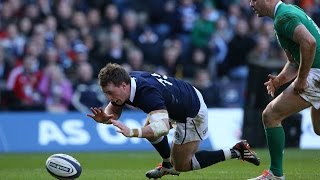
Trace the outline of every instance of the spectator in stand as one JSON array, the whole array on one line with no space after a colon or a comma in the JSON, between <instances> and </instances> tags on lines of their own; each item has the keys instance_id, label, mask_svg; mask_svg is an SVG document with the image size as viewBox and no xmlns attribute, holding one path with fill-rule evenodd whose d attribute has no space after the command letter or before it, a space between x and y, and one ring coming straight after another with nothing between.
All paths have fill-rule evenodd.
<instances>
[{"instance_id":1,"label":"spectator in stand","mask_svg":"<svg viewBox=\"0 0 320 180\"><path fill-rule=\"evenodd\" d=\"M68 2L69 1L59 1L59 2L55 10L56 10L55 15L56 13L57 22L59 22L58 25L58 30L63 31L64 31L71 27L71 20L73 12L73 10L71 6Z\"/></svg>"},{"instance_id":2,"label":"spectator in stand","mask_svg":"<svg viewBox=\"0 0 320 180\"><path fill-rule=\"evenodd\" d=\"M250 32L250 36L254 38L254 39L258 39L258 38L261 34L261 30L263 26L264 23L262 18L260 18L257 16L251 16L248 21L249 23Z\"/></svg>"},{"instance_id":3,"label":"spectator in stand","mask_svg":"<svg viewBox=\"0 0 320 180\"><path fill-rule=\"evenodd\" d=\"M72 50L71 45L68 40L65 34L60 32L60 33L57 34L55 38L55 48L57 49L58 53L59 62L64 70L70 68L72 64L72 55L73 51Z\"/></svg>"},{"instance_id":4,"label":"spectator in stand","mask_svg":"<svg viewBox=\"0 0 320 180\"><path fill-rule=\"evenodd\" d=\"M234 34L233 30L228 21L227 17L224 15L220 15L216 22L215 30L214 35L221 38L223 40L227 43L229 43L232 38Z\"/></svg>"},{"instance_id":5,"label":"spectator in stand","mask_svg":"<svg viewBox=\"0 0 320 180\"><path fill-rule=\"evenodd\" d=\"M106 44L108 45L107 49L105 49L105 54L102 61L101 67L102 67L107 63L106 61L114 62L122 64L122 63L126 62L126 51L125 49L123 40L120 33L119 35L118 33L116 34L109 34Z\"/></svg>"},{"instance_id":6,"label":"spectator in stand","mask_svg":"<svg viewBox=\"0 0 320 180\"><path fill-rule=\"evenodd\" d=\"M212 35L216 29L216 22L219 16L219 14L214 15L214 17L212 17L214 9L211 3L207 2L201 11L201 16L196 20L193 29L192 27L191 39L191 43L193 47L202 48L207 48L209 43L209 41Z\"/></svg>"},{"instance_id":7,"label":"spectator in stand","mask_svg":"<svg viewBox=\"0 0 320 180\"><path fill-rule=\"evenodd\" d=\"M43 76L42 71L38 69L38 61L35 57L28 55L26 56L25 56L23 60L23 64L19 70L20 70L13 81L13 90L12 88L15 98L16 96L16 101L12 103L12 110L44 110L43 106L44 102L40 92L38 89L39 83ZM14 68L13 71L15 70Z\"/></svg>"},{"instance_id":8,"label":"spectator in stand","mask_svg":"<svg viewBox=\"0 0 320 180\"><path fill-rule=\"evenodd\" d=\"M210 57L208 50L204 48L194 48L191 53L191 55L189 59L188 58L188 63L185 65L184 66L183 72L184 78L193 78L196 73L197 71L198 73L198 69L207 69L209 60L209 55Z\"/></svg>"},{"instance_id":9,"label":"spectator in stand","mask_svg":"<svg viewBox=\"0 0 320 180\"><path fill-rule=\"evenodd\" d=\"M45 52L42 54L41 59L40 67L43 68L50 65L57 65L61 66L61 64L59 64L59 56L57 50L53 47L49 47L47 48L46 48Z\"/></svg>"},{"instance_id":10,"label":"spectator in stand","mask_svg":"<svg viewBox=\"0 0 320 180\"><path fill-rule=\"evenodd\" d=\"M41 16L49 16L53 14L53 8L54 10L53 4L51 0L38 0L37 3L39 10L41 14Z\"/></svg>"},{"instance_id":11,"label":"spectator in stand","mask_svg":"<svg viewBox=\"0 0 320 180\"><path fill-rule=\"evenodd\" d=\"M90 9L88 12L87 18L87 22L89 29L90 37L94 39L94 41L96 41L101 33L103 33L101 32L106 30L102 28L102 23L104 20L102 21L98 10L96 9Z\"/></svg>"},{"instance_id":12,"label":"spectator in stand","mask_svg":"<svg viewBox=\"0 0 320 180\"><path fill-rule=\"evenodd\" d=\"M95 64L95 60L99 60L102 58L99 55L98 47L97 47L98 45L96 41L94 39L92 35L88 34L83 37L83 43L87 49L88 62L93 66ZM95 75L97 75L96 73Z\"/></svg>"},{"instance_id":13,"label":"spectator in stand","mask_svg":"<svg viewBox=\"0 0 320 180\"><path fill-rule=\"evenodd\" d=\"M103 26L106 29L108 29L112 24L116 24L120 22L119 12L117 6L116 6L113 4L109 4L107 5L106 5L104 9Z\"/></svg>"},{"instance_id":14,"label":"spectator in stand","mask_svg":"<svg viewBox=\"0 0 320 180\"><path fill-rule=\"evenodd\" d=\"M63 74L62 68L57 65L53 64L49 64L45 69L45 73L41 80L39 84L39 90L42 94L44 96L45 102L45 107L47 111L52 112L64 112L68 111L70 106L73 93L72 85L70 81L66 78L64 72Z\"/></svg>"},{"instance_id":15,"label":"spectator in stand","mask_svg":"<svg viewBox=\"0 0 320 180\"><path fill-rule=\"evenodd\" d=\"M224 15L221 15L219 19L217 20L216 25L216 29L214 33L212 35L209 42L208 48L211 53L209 55L209 62L208 69L210 73L212 78L217 78L218 74L218 68L224 61L228 51L228 45L227 45L233 36L233 31L231 27L229 25L227 19Z\"/></svg>"},{"instance_id":16,"label":"spectator in stand","mask_svg":"<svg viewBox=\"0 0 320 180\"><path fill-rule=\"evenodd\" d=\"M133 10L129 10L125 11L121 20L122 25L124 32L124 38L129 41L130 41L134 44L137 44L139 35L141 34L142 30L139 26L139 21L137 12L136 12Z\"/></svg>"},{"instance_id":17,"label":"spectator in stand","mask_svg":"<svg viewBox=\"0 0 320 180\"><path fill-rule=\"evenodd\" d=\"M133 47L128 49L127 57L127 61L126 63L131 67L131 71L151 71L153 70L150 65L151 64L145 63L143 54L141 50L135 47Z\"/></svg>"},{"instance_id":18,"label":"spectator in stand","mask_svg":"<svg viewBox=\"0 0 320 180\"><path fill-rule=\"evenodd\" d=\"M53 16L47 16L44 23L46 31L44 34L45 38L45 39L47 46L54 46L54 41L55 37L57 34L57 27L58 27L57 23L57 19Z\"/></svg>"},{"instance_id":19,"label":"spectator in stand","mask_svg":"<svg viewBox=\"0 0 320 180\"><path fill-rule=\"evenodd\" d=\"M6 27L6 33L5 31L6 36L2 39L0 39L0 45L4 47L6 52L9 56L17 57L21 57L22 56L24 51L24 47L26 43L26 38L21 35L16 24L12 23Z\"/></svg>"},{"instance_id":20,"label":"spectator in stand","mask_svg":"<svg viewBox=\"0 0 320 180\"><path fill-rule=\"evenodd\" d=\"M68 42L71 46L73 49L74 47L74 46L80 42L82 42L82 40L83 36L88 35L88 33L84 34L81 34L80 30L81 28L80 29L72 27L72 28L67 29L64 33L66 35ZM72 56L72 60L75 60L75 56ZM74 53L73 55L75 55Z\"/></svg>"},{"instance_id":21,"label":"spectator in stand","mask_svg":"<svg viewBox=\"0 0 320 180\"><path fill-rule=\"evenodd\" d=\"M176 21L174 31L175 35L179 38L182 43L182 50L181 55L182 59L187 58L189 52L191 47L191 36L190 36L195 23L198 17L200 12L199 7L196 6L195 2L192 1L194 0L178 0L178 5L176 11Z\"/></svg>"},{"instance_id":22,"label":"spectator in stand","mask_svg":"<svg viewBox=\"0 0 320 180\"><path fill-rule=\"evenodd\" d=\"M27 3L24 8L24 12L23 10L24 16L25 16L29 18L31 20L32 24L37 24L41 22L41 13L38 6L36 4L32 3Z\"/></svg>"},{"instance_id":23,"label":"spectator in stand","mask_svg":"<svg viewBox=\"0 0 320 180\"><path fill-rule=\"evenodd\" d=\"M24 66L23 66L25 58L27 57L31 57L36 60L34 61L32 61L33 67L33 71L40 71L40 61L38 58L38 57L41 52L41 48L39 48L38 44L33 39L29 41L28 40L27 46L26 44L24 55L20 57L15 57L17 56L11 57L10 55L6 54L8 58L9 62L9 64L14 68L10 70L10 72L8 78L6 82L6 89L10 91L11 90L12 90L16 81L17 76L24 72Z\"/></svg>"},{"instance_id":24,"label":"spectator in stand","mask_svg":"<svg viewBox=\"0 0 320 180\"><path fill-rule=\"evenodd\" d=\"M200 9L196 5L193 1L194 0L179 0L176 9L177 23L175 27L176 28L175 31L177 34L185 35L190 34L195 22L196 22L197 18L198 18Z\"/></svg>"},{"instance_id":25,"label":"spectator in stand","mask_svg":"<svg viewBox=\"0 0 320 180\"><path fill-rule=\"evenodd\" d=\"M171 42L166 42L164 43L164 47L162 55L163 60L162 61L163 63L162 68L167 72L168 76L170 76L178 78L183 78L183 67L180 63L181 47L176 45L174 40L169 41Z\"/></svg>"},{"instance_id":26,"label":"spectator in stand","mask_svg":"<svg viewBox=\"0 0 320 180\"><path fill-rule=\"evenodd\" d=\"M25 49L24 56L29 55L34 57L38 59L38 65L41 66L43 62L42 62L40 58L44 51L44 47L45 47L43 39L40 39L38 35L38 39L33 38L34 36L30 39L26 45ZM16 66L20 64L22 64L23 59L18 58L15 63ZM39 68L41 68L40 66Z\"/></svg>"},{"instance_id":27,"label":"spectator in stand","mask_svg":"<svg viewBox=\"0 0 320 180\"><path fill-rule=\"evenodd\" d=\"M283 53L282 52L282 50L275 35L274 34L274 26L273 22L269 19L263 21L265 22L262 25L259 36L263 36L267 37L269 42L270 46L271 49L274 54L278 54L278 56L280 56L279 54Z\"/></svg>"},{"instance_id":28,"label":"spectator in stand","mask_svg":"<svg viewBox=\"0 0 320 180\"><path fill-rule=\"evenodd\" d=\"M74 45L73 50L75 53L75 58L70 67L71 68L66 69L65 73L69 80L73 83L76 81L77 77L77 71L78 67L80 64L89 62L88 52L88 48L81 42L78 42L78 43Z\"/></svg>"},{"instance_id":29,"label":"spectator in stand","mask_svg":"<svg viewBox=\"0 0 320 180\"><path fill-rule=\"evenodd\" d=\"M108 63L107 59L108 60L121 63L121 64L125 62L125 57L126 51L124 48L124 44L123 39L124 33L121 24L117 23L111 25L106 32L102 31L97 38L96 43L96 54L93 56L91 56L92 61L90 63L92 64L94 71L94 75L98 75L100 69L107 63Z\"/></svg>"},{"instance_id":30,"label":"spectator in stand","mask_svg":"<svg viewBox=\"0 0 320 180\"><path fill-rule=\"evenodd\" d=\"M26 39L31 36L32 30L32 23L30 19L26 17L23 17L23 18L19 20L18 28L22 36Z\"/></svg>"},{"instance_id":31,"label":"spectator in stand","mask_svg":"<svg viewBox=\"0 0 320 180\"><path fill-rule=\"evenodd\" d=\"M262 35L258 37L257 42L255 46L251 52L249 53L248 57L248 61L257 61L264 62L274 60L276 59L276 54L274 54L274 51L271 51L271 48L268 37Z\"/></svg>"},{"instance_id":32,"label":"spectator in stand","mask_svg":"<svg viewBox=\"0 0 320 180\"><path fill-rule=\"evenodd\" d=\"M246 81L246 79L248 75L247 57L249 53L253 48L255 46L255 42L253 38L249 36L249 27L247 21L244 19L240 19L237 24L236 27L234 36L231 40L228 45L228 52L226 58L223 63L221 68L219 66L220 75L223 75L231 78L237 80Z\"/></svg>"},{"instance_id":33,"label":"spectator in stand","mask_svg":"<svg viewBox=\"0 0 320 180\"><path fill-rule=\"evenodd\" d=\"M212 82L216 82L217 81L212 81L209 71L206 69L201 69L197 68L195 71L195 73L193 79L193 84L201 93L204 99L204 100L208 107L217 107L221 106L221 98L219 89L219 85Z\"/></svg>"},{"instance_id":34,"label":"spectator in stand","mask_svg":"<svg viewBox=\"0 0 320 180\"><path fill-rule=\"evenodd\" d=\"M122 25L118 23L114 24L111 25L109 30L110 34L116 34L114 35L119 36L120 39L123 39L124 37L124 31Z\"/></svg>"},{"instance_id":35,"label":"spectator in stand","mask_svg":"<svg viewBox=\"0 0 320 180\"><path fill-rule=\"evenodd\" d=\"M172 30L172 24L174 24L175 14L174 16L175 10L175 2L172 0L155 1L149 0L147 4L148 20L148 24L154 31L159 37L162 40L168 37L170 34Z\"/></svg>"},{"instance_id":36,"label":"spectator in stand","mask_svg":"<svg viewBox=\"0 0 320 180\"><path fill-rule=\"evenodd\" d=\"M74 89L74 93L72 99L72 104L75 109L80 112L85 113L85 114L90 112L90 108L93 107L102 107L106 101L105 95L103 94L99 85L97 84L96 79L93 78L93 71L92 66L88 63L83 63L78 66L77 71L78 78L73 89Z\"/></svg>"},{"instance_id":37,"label":"spectator in stand","mask_svg":"<svg viewBox=\"0 0 320 180\"><path fill-rule=\"evenodd\" d=\"M238 4L236 3L231 3L229 7L228 5L228 12L227 14L228 22L232 27L236 27L236 26L243 17L242 17L243 15L241 10Z\"/></svg>"},{"instance_id":38,"label":"spectator in stand","mask_svg":"<svg viewBox=\"0 0 320 180\"><path fill-rule=\"evenodd\" d=\"M90 32L89 27L87 22L87 18L85 14L84 13L80 11L75 11L77 12L74 12L71 19L73 20L71 21L72 29L73 29L77 30L81 37L82 36L83 36L89 33Z\"/></svg>"},{"instance_id":39,"label":"spectator in stand","mask_svg":"<svg viewBox=\"0 0 320 180\"><path fill-rule=\"evenodd\" d=\"M14 21L18 19L18 18L13 15L15 15L15 11L12 10L12 2L10 1L5 1L1 3L0 19L1 25L3 28L6 27Z\"/></svg>"},{"instance_id":40,"label":"spectator in stand","mask_svg":"<svg viewBox=\"0 0 320 180\"><path fill-rule=\"evenodd\" d=\"M161 42L158 35L155 33L151 27L145 27L143 32L139 35L138 40L138 45L137 45L141 50L142 51L146 62L150 64L159 65L161 64L161 58L159 57L159 53L160 55L162 50L161 45L162 42Z\"/></svg>"}]
</instances>

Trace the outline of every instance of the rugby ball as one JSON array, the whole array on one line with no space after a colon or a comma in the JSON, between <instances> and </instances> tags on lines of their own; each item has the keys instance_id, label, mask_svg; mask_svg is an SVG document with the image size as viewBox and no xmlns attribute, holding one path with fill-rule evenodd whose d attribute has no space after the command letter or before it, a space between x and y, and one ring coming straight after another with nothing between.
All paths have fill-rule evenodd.
<instances>
[{"instance_id":1,"label":"rugby ball","mask_svg":"<svg viewBox=\"0 0 320 180\"><path fill-rule=\"evenodd\" d=\"M52 154L46 161L46 168L49 173L53 176L58 179L65 180L69 180L73 179L78 178L81 174L82 169L80 164L76 159L69 155L65 154Z\"/></svg>"}]
</instances>

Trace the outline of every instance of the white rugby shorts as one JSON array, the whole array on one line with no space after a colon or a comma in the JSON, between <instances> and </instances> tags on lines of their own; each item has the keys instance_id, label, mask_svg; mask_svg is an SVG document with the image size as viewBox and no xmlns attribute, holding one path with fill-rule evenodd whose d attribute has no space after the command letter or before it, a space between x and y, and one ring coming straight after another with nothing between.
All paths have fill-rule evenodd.
<instances>
[{"instance_id":1,"label":"white rugby shorts","mask_svg":"<svg viewBox=\"0 0 320 180\"><path fill-rule=\"evenodd\" d=\"M170 123L171 122L174 129L175 129L173 142L176 144L184 144L193 141L197 141L206 139L208 136L208 112L207 107L200 92L195 88L193 89L195 89L199 99L200 103L200 108L198 114L193 118L188 117L186 120L186 123L181 123L177 122L174 120L170 119Z\"/></svg>"},{"instance_id":2,"label":"white rugby shorts","mask_svg":"<svg viewBox=\"0 0 320 180\"><path fill-rule=\"evenodd\" d=\"M302 98L311 103L314 108L319 109L320 107L320 69L315 68L311 68L307 78L307 88L304 92L299 94Z\"/></svg>"}]
</instances>

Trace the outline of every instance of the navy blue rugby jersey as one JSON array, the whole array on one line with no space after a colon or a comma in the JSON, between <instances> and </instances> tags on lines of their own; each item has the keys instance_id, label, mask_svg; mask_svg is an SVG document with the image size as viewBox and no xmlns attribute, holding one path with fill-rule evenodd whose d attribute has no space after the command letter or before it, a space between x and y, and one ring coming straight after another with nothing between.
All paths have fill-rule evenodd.
<instances>
[{"instance_id":1,"label":"navy blue rugby jersey","mask_svg":"<svg viewBox=\"0 0 320 180\"><path fill-rule=\"evenodd\" d=\"M139 71L133 71L128 74L134 79L135 83L131 83L131 89L130 102L126 103L136 107L142 110L146 113L156 110L163 109L167 110L170 118L179 122L185 122L187 117L194 117L198 114L200 107L200 102L195 90L192 85L186 82L170 77L164 76L154 73L145 72Z\"/></svg>"}]
</instances>

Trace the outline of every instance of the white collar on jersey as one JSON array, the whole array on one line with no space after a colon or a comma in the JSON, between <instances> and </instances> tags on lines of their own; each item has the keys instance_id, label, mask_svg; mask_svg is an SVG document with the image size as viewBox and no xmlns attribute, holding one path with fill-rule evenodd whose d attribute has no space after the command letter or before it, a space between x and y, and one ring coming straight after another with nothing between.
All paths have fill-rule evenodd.
<instances>
[{"instance_id":1,"label":"white collar on jersey","mask_svg":"<svg viewBox=\"0 0 320 180\"><path fill-rule=\"evenodd\" d=\"M274 17L275 17L277 9L278 9L279 5L283 3L284 2L280 1L276 4L274 12Z\"/></svg>"},{"instance_id":2,"label":"white collar on jersey","mask_svg":"<svg viewBox=\"0 0 320 180\"><path fill-rule=\"evenodd\" d=\"M133 102L135 96L136 90L136 83L135 78L131 77L131 86L130 99L129 97L130 102Z\"/></svg>"}]
</instances>

